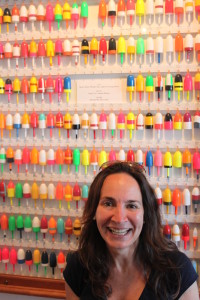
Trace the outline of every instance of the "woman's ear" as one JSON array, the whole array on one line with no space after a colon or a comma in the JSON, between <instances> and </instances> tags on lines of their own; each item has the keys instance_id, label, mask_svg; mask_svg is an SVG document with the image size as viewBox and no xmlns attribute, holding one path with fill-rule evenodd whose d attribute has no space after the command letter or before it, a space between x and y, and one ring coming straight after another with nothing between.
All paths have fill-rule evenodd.
<instances>
[{"instance_id":1,"label":"woman's ear","mask_svg":"<svg viewBox=\"0 0 200 300\"><path fill-rule=\"evenodd\" d=\"M93 218L93 220L96 220L96 214Z\"/></svg>"}]
</instances>

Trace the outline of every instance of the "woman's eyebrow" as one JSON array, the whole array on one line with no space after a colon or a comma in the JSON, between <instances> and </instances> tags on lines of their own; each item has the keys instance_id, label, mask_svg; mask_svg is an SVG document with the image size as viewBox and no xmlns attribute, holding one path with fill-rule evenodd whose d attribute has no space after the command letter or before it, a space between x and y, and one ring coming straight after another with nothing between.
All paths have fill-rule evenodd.
<instances>
[{"instance_id":1,"label":"woman's eyebrow","mask_svg":"<svg viewBox=\"0 0 200 300\"><path fill-rule=\"evenodd\" d=\"M114 201L115 199L115 198L108 196L105 195L105 196L100 197L100 201L103 200L110 200Z\"/></svg>"},{"instance_id":2,"label":"woman's eyebrow","mask_svg":"<svg viewBox=\"0 0 200 300\"><path fill-rule=\"evenodd\" d=\"M139 202L140 204L140 201L135 199L129 199L125 201L128 202Z\"/></svg>"},{"instance_id":3,"label":"woman's eyebrow","mask_svg":"<svg viewBox=\"0 0 200 300\"><path fill-rule=\"evenodd\" d=\"M101 198L100 196L100 201L106 200L115 201L116 201L116 199L112 197L108 196L102 196ZM140 201L135 199L128 199L124 201L124 202L128 203L126 202L132 202L130 203L135 202L140 203Z\"/></svg>"}]
</instances>

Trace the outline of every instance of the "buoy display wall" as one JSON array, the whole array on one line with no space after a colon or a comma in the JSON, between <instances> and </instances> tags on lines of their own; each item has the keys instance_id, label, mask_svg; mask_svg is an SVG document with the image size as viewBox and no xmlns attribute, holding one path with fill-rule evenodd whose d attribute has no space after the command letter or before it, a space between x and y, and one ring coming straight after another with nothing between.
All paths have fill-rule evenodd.
<instances>
[{"instance_id":1,"label":"buoy display wall","mask_svg":"<svg viewBox=\"0 0 200 300\"><path fill-rule=\"evenodd\" d=\"M124 1L125 11L118 6L118 1L106 1L107 12L102 10L100 1L87 1L88 10L80 5L86 1L67 1L74 13L70 17L63 14L64 1L18 1L15 8L15 1L0 1L0 129L1 133L0 154L1 171L0 176L0 272L7 275L11 274L42 278L61 279L67 252L77 248L78 236L73 229L79 226L83 209L91 181L97 172L101 163L107 160L134 160L144 165L149 179L155 190L160 206L165 234L168 235L171 228L171 237L193 262L199 268L200 240L200 196L199 192L200 154L200 57L199 8L194 2L192 7L188 8L187 1L183 1L183 9L175 10L176 1L172 1L174 8L173 12L163 3L163 9L156 8L155 1L144 1L144 10L137 7L132 11L128 9L128 1ZM115 3L116 15L109 13L110 2ZM180 241L174 238L176 231L180 232ZM184 12L177 15L176 11Z\"/></svg>"}]
</instances>

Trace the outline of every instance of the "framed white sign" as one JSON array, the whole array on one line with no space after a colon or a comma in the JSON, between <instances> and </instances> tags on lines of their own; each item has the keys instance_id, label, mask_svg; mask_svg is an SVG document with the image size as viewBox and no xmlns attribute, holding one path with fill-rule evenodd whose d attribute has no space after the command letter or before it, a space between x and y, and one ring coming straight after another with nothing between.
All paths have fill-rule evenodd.
<instances>
[{"instance_id":1,"label":"framed white sign","mask_svg":"<svg viewBox=\"0 0 200 300\"><path fill-rule=\"evenodd\" d=\"M111 104L123 102L122 91L123 90L122 85L122 80L120 79L112 79L108 78L110 79L91 79L81 80L77 81L77 103L92 103L90 104L99 103L97 104L104 103L109 103Z\"/></svg>"}]
</instances>

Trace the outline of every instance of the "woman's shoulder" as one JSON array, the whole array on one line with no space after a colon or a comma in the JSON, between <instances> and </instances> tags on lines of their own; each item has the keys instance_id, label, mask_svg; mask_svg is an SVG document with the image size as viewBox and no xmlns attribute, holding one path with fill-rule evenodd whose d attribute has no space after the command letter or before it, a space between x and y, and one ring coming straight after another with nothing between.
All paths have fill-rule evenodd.
<instances>
[{"instance_id":1,"label":"woman's shoulder","mask_svg":"<svg viewBox=\"0 0 200 300\"><path fill-rule=\"evenodd\" d=\"M69 270L69 271L73 271L73 273L79 272L78 273L78 274L82 274L84 271L84 267L82 263L81 262L80 256L78 251L74 251L72 252L68 252L66 260L66 267L64 271Z\"/></svg>"},{"instance_id":2,"label":"woman's shoulder","mask_svg":"<svg viewBox=\"0 0 200 300\"><path fill-rule=\"evenodd\" d=\"M165 268L163 272L165 282L168 287L168 290L170 295L176 292L178 287L177 284L177 273L180 280L180 288L178 296L176 299L179 299L188 288L197 280L198 276L190 260L186 255L186 254L178 250L171 251L166 251L162 253L162 258L167 262L168 260L168 265L165 264ZM155 280L156 270L152 268L148 282L146 286L142 295L141 300L146 299L150 300L156 299L156 295L152 289L152 282Z\"/></svg>"},{"instance_id":3,"label":"woman's shoulder","mask_svg":"<svg viewBox=\"0 0 200 300\"><path fill-rule=\"evenodd\" d=\"M69 252L67 255L67 263L63 273L64 278L67 283L75 293L77 295L79 295L82 285L84 274L84 268L81 263L80 256L79 258L79 254L76 250L75 252Z\"/></svg>"},{"instance_id":4,"label":"woman's shoulder","mask_svg":"<svg viewBox=\"0 0 200 300\"><path fill-rule=\"evenodd\" d=\"M179 299L184 292L197 280L198 276L188 256L184 253L180 251L173 251L168 253L168 256L169 254L171 260L175 266L175 267L180 273L181 282L179 295L178 295L177 299ZM170 273L173 274L173 270L172 269ZM172 281L173 280L173 276L171 276Z\"/></svg>"},{"instance_id":5,"label":"woman's shoulder","mask_svg":"<svg viewBox=\"0 0 200 300\"><path fill-rule=\"evenodd\" d=\"M178 261L187 259L187 258L186 254L182 252L177 249L177 250L170 251L166 251L165 254L166 255L172 259L173 261L177 261L178 259Z\"/></svg>"},{"instance_id":6,"label":"woman's shoulder","mask_svg":"<svg viewBox=\"0 0 200 300\"><path fill-rule=\"evenodd\" d=\"M81 263L80 260L79 252L77 251L71 251L67 253L67 259L66 257L67 263L76 263L74 264L79 263L77 264Z\"/></svg>"},{"instance_id":7,"label":"woman's shoulder","mask_svg":"<svg viewBox=\"0 0 200 300\"><path fill-rule=\"evenodd\" d=\"M91 286L90 282L88 278L88 272L81 262L80 255L78 251L74 251L76 252L69 252L67 256L67 264L65 270L63 271L63 275L66 282L70 287L73 292L81 299L87 299L87 300L91 299L95 299L92 295Z\"/></svg>"},{"instance_id":8,"label":"woman's shoulder","mask_svg":"<svg viewBox=\"0 0 200 300\"><path fill-rule=\"evenodd\" d=\"M178 250L174 251L169 251L165 253L166 257L167 255L173 263L174 264L179 268L183 268L184 269L188 267L189 266L191 266L193 268L191 261L186 254Z\"/></svg>"}]
</instances>

